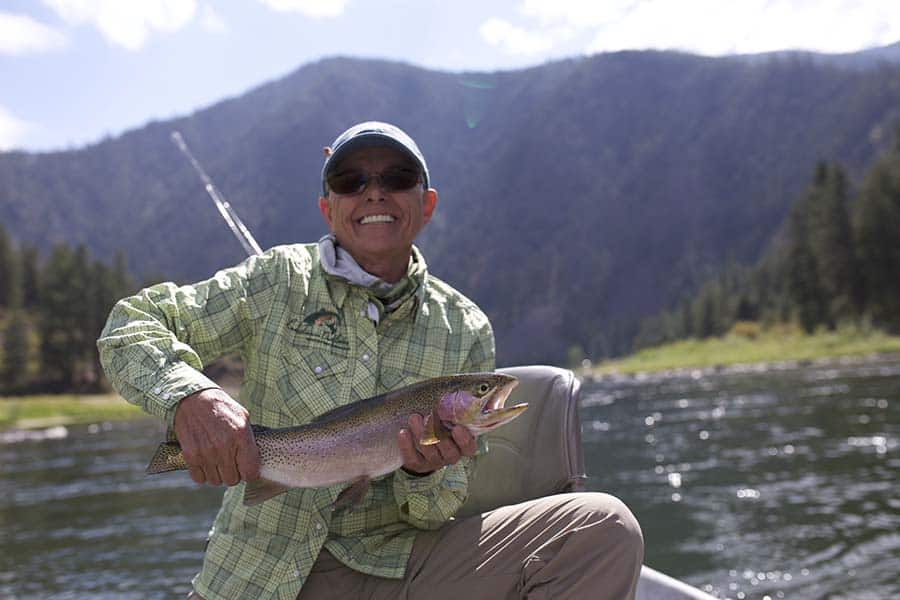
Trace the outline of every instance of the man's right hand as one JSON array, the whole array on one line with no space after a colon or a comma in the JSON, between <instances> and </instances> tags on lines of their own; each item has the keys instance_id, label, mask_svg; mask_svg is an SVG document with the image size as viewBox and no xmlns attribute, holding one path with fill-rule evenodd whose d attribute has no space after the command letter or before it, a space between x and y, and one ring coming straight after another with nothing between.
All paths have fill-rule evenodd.
<instances>
[{"instance_id":1,"label":"man's right hand","mask_svg":"<svg viewBox=\"0 0 900 600\"><path fill-rule=\"evenodd\" d=\"M182 399L177 406L174 421L174 429L193 480L199 484L208 483L214 485L234 485L241 481L251 481L259 478L260 458L249 421L249 414L246 409L221 389L207 389L192 394Z\"/></svg>"}]
</instances>

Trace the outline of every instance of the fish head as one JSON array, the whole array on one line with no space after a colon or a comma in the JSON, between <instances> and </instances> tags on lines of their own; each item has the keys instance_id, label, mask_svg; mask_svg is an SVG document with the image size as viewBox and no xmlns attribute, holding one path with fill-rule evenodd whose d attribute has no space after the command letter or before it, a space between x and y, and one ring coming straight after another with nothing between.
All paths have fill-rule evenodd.
<instances>
[{"instance_id":1,"label":"fish head","mask_svg":"<svg viewBox=\"0 0 900 600\"><path fill-rule=\"evenodd\" d=\"M435 443L440 439L448 436L451 429L457 425L464 425L475 437L513 420L526 410L528 405L524 403L509 407L504 406L508 397L518 383L518 378L502 373L476 373L452 377L451 386L441 394L432 414L426 417L426 434L421 443Z\"/></svg>"}]
</instances>

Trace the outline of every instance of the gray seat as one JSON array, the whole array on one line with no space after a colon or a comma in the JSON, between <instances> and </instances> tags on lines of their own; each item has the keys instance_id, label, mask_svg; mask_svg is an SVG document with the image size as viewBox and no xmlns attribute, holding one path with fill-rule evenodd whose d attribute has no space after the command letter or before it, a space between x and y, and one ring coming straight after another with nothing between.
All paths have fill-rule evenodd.
<instances>
[{"instance_id":1,"label":"gray seat","mask_svg":"<svg viewBox=\"0 0 900 600\"><path fill-rule=\"evenodd\" d=\"M578 407L581 384L572 371L550 366L520 366L498 370L519 378L519 384L507 400L507 406L527 402L530 408L512 422L485 436L490 451L478 460L468 499L457 514L461 517L481 513L503 505L516 503L552 494L585 490L586 479ZM712 596L644 565L638 585L636 600L714 600Z\"/></svg>"},{"instance_id":2,"label":"gray seat","mask_svg":"<svg viewBox=\"0 0 900 600\"><path fill-rule=\"evenodd\" d=\"M489 449L488 454L478 460L469 497L457 515L466 516L487 511L497 507L562 492L581 491L585 489L584 463L578 414L580 382L571 371L549 366L521 366L498 370L514 376L520 380L507 401L506 406L527 402L530 406L520 417L493 432L484 434Z\"/></svg>"}]
</instances>

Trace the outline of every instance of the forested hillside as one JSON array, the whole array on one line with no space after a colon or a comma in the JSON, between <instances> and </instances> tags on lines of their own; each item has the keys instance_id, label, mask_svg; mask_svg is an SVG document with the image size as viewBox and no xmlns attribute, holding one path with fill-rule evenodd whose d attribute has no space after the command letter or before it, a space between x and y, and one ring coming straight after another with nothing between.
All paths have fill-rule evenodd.
<instances>
[{"instance_id":1,"label":"forested hillside","mask_svg":"<svg viewBox=\"0 0 900 600\"><path fill-rule=\"evenodd\" d=\"M761 328L787 323L796 323L809 333L821 328L833 330L842 325L868 328L875 327L893 334L900 334L900 130L899 126L895 133L894 142L867 172L857 187L850 183L842 166L835 162L822 162L817 165L805 190L797 196L779 234L775 236L758 263L752 266L730 264L703 285L698 292L685 298L678 307L644 320L636 341L636 347L654 346L679 339L717 336L733 331L754 335Z\"/></svg>"},{"instance_id":2,"label":"forested hillside","mask_svg":"<svg viewBox=\"0 0 900 600\"><path fill-rule=\"evenodd\" d=\"M481 304L495 323L500 363L560 361L575 347L594 358L629 350L642 319L680 300L728 262L752 265L775 234L820 161L839 161L849 182L856 183L889 145L894 124L900 120L900 66L844 67L801 54L748 60L654 52L623 52L553 63L517 72L445 74L396 63L336 58L304 66L290 76L179 119L154 124L79 150L44 154L0 153L0 219L17 243L47 250L57 243L82 244L92 255L108 261L122 249L135 278L199 279L242 258L242 250L224 226L195 175L168 138L174 128L180 132L263 246L316 239L325 231L316 206L323 146L352 122L373 118L393 121L411 133L426 155L440 198L437 216L419 240L432 270Z\"/></svg>"},{"instance_id":3,"label":"forested hillside","mask_svg":"<svg viewBox=\"0 0 900 600\"><path fill-rule=\"evenodd\" d=\"M108 261L93 258L83 245L73 247L59 243L42 258L34 247L21 247L12 240L4 226L0 223L0 395L45 392L99 391L104 388L95 342L110 310L117 299L134 292L137 286L127 272L124 256L119 252Z\"/></svg>"}]
</instances>

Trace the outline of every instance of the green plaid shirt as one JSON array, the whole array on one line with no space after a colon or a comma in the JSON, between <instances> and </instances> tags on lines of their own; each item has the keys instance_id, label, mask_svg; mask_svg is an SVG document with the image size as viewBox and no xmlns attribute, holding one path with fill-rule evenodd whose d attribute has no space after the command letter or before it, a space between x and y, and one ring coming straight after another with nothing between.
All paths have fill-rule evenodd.
<instances>
[{"instance_id":1,"label":"green plaid shirt","mask_svg":"<svg viewBox=\"0 0 900 600\"><path fill-rule=\"evenodd\" d=\"M172 424L177 401L196 391L218 386L200 372L204 364L228 353L239 353L245 361L245 376L240 398L253 422L274 428L302 424L330 409L427 378L462 372L487 371L494 369L494 340L488 319L476 305L442 281L428 275L423 258L415 247L409 275L418 285L415 292L376 324L366 316L368 302L380 303L368 290L326 274L320 265L316 244L279 246L195 285L178 287L164 282L117 303L98 342L102 365L112 385L125 399ZM228 489L212 528L202 570L194 581L195 590L209 600L224 598L295 598L323 546L348 566L371 575L396 578L403 577L417 529L437 529L455 513L465 499L471 459L465 459L425 477L411 477L400 470L374 481L364 501L352 511L332 511L332 503L343 486L294 490L253 507L243 507L243 483Z\"/></svg>"}]
</instances>

